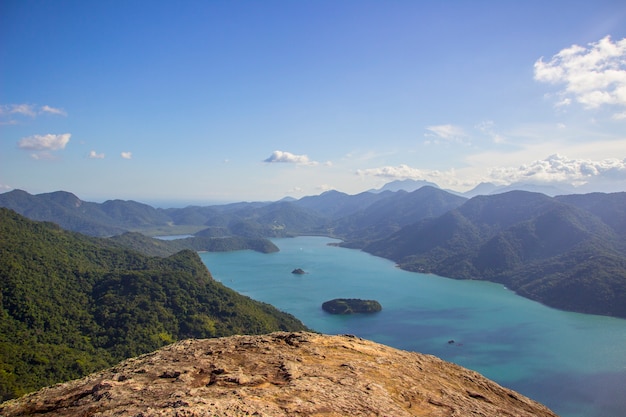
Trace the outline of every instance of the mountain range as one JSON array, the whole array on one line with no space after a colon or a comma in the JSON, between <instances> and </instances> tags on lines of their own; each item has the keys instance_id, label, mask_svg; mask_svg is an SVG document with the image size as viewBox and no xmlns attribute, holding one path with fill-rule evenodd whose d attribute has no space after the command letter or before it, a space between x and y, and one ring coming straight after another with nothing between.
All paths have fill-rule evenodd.
<instances>
[{"instance_id":1,"label":"mountain range","mask_svg":"<svg viewBox=\"0 0 626 417\"><path fill-rule=\"evenodd\" d=\"M110 235L133 231L122 239L135 241L135 249L159 246L140 234L174 234L185 230L194 232L187 249L201 250L191 242L209 239L215 244L231 239L232 244L221 249L262 248L263 252L274 250L262 239L303 235L324 235L342 239L341 246L360 249L395 261L403 269L461 279L478 279L501 283L521 295L558 308L587 313L626 317L626 193L598 193L551 196L541 193L518 190L469 198L427 184L411 191L395 188L412 184L390 184L389 189L350 195L336 191L328 191L319 195L274 202L244 202L224 205L162 209L131 201L110 201L100 204L83 202L71 193L61 192L33 195L17 190L0 195L0 204L33 219L53 221L68 229L94 235ZM261 239L253 242L240 239ZM216 250L207 245L205 250Z\"/></svg>"}]
</instances>

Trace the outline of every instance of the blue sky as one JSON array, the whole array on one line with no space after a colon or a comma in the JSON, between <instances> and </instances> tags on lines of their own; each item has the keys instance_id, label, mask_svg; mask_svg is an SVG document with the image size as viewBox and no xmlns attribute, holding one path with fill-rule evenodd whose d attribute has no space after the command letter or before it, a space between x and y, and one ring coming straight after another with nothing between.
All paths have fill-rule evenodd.
<instances>
[{"instance_id":1,"label":"blue sky","mask_svg":"<svg viewBox=\"0 0 626 417\"><path fill-rule=\"evenodd\" d=\"M575 184L581 192L626 190L626 4L622 1L202 1L2 1L0 7L0 192L18 188L33 193L68 190L85 200L125 199L189 203L266 200L313 195L331 189L355 194L400 178L433 181L443 188L465 191L484 181L505 184L517 182Z\"/></svg>"}]
</instances>

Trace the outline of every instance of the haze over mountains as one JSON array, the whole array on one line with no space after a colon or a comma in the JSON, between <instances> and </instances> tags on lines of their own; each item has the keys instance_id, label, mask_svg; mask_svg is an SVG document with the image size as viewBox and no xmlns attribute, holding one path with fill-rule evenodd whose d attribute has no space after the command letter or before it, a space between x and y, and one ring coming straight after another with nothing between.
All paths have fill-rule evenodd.
<instances>
[{"instance_id":1,"label":"haze over mountains","mask_svg":"<svg viewBox=\"0 0 626 417\"><path fill-rule=\"evenodd\" d=\"M400 267L411 271L431 273L457 279L479 279L502 283L519 294L558 308L587 313L626 317L626 192L552 196L520 190L468 198L417 182L395 182L379 190L352 195L334 191L292 200L162 209L131 201L108 201L101 204L85 202L67 191L35 195L16 190L0 195L0 205L14 210L32 219L53 221L67 229L98 236L112 236L131 231L150 235L184 233L195 234L183 244L190 250L223 250L248 248L263 251L274 250L265 238L304 235L324 235L343 239L342 246L360 249L396 261ZM153 248L162 245L140 234L126 235L114 239L123 239L126 245L153 255L161 254ZM421 186L410 192L397 188ZM172 247L165 254L176 252Z\"/></svg>"}]
</instances>

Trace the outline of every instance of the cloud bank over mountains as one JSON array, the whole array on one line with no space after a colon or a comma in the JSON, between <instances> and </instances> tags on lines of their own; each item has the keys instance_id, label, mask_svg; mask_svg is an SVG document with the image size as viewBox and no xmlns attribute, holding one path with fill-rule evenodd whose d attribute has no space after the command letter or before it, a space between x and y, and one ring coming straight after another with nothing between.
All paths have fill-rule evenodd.
<instances>
[{"instance_id":1,"label":"cloud bank over mountains","mask_svg":"<svg viewBox=\"0 0 626 417\"><path fill-rule=\"evenodd\" d=\"M378 168L357 170L356 174L360 176L371 176L383 178L387 180L403 180L407 179L432 181L442 186L453 188L460 185L476 185L481 182L489 182L500 185L507 185L519 183L541 185L561 184L577 187L585 185L602 185L616 189L623 188L626 183L626 159L607 159L599 161L580 159L573 159L556 154L542 160L538 160L516 167L498 167L492 168L484 175L469 182L463 179L464 174L460 171L452 170L445 171L416 169L407 165L387 166Z\"/></svg>"}]
</instances>

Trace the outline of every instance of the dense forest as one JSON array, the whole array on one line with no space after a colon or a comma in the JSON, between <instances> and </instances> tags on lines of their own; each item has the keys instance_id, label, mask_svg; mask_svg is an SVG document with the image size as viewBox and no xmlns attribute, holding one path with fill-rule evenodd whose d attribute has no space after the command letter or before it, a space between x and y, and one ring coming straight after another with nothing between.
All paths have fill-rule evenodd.
<instances>
[{"instance_id":1,"label":"dense forest","mask_svg":"<svg viewBox=\"0 0 626 417\"><path fill-rule=\"evenodd\" d=\"M626 192L574 198L570 196L553 198L537 193L513 191L497 195L474 197L457 208L437 217L423 219L404 228L383 239L373 241L364 247L364 251L394 260L405 270L432 273L452 278L489 280L502 283L519 294L557 308L586 313L626 317Z\"/></svg>"},{"instance_id":2,"label":"dense forest","mask_svg":"<svg viewBox=\"0 0 626 417\"><path fill-rule=\"evenodd\" d=\"M195 251L185 250L168 257L149 257L138 252L124 248L114 240L91 237L64 230L52 223L31 221L9 209L0 208L0 399L5 400L54 383L79 377L116 363L123 359L151 351L179 339L215 337L237 334L257 334L280 330L302 330L306 327L293 316L234 292L213 279Z\"/></svg>"}]
</instances>

